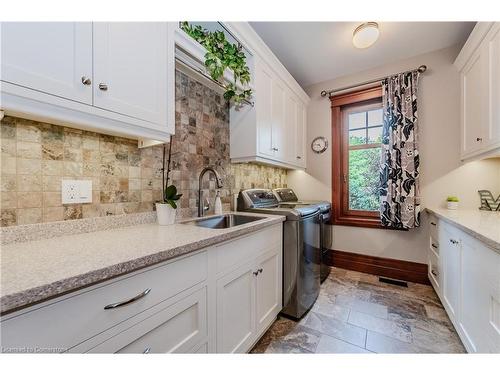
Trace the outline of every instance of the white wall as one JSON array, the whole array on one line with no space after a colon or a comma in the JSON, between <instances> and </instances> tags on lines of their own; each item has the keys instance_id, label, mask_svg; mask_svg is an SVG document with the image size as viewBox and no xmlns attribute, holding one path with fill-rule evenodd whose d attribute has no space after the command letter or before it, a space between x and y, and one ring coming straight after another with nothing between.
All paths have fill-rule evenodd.
<instances>
[{"instance_id":1,"label":"white wall","mask_svg":"<svg viewBox=\"0 0 500 375\"><path fill-rule=\"evenodd\" d=\"M452 64L459 51L458 45L390 64L360 73L335 79L310 86L306 90L312 99L308 108L308 144L317 136L326 136L331 144L331 116L329 99L320 97L320 91L344 86L415 68L424 63L429 68L421 77L419 89L419 105L421 178L420 183L423 207L443 205L447 195L457 195L461 200L462 208L475 208L479 206L477 189L490 189L495 194L500 194L500 158L464 163L460 162L459 155L459 115L459 98L460 92L458 72ZM427 233L427 222L425 212L422 216L423 227L408 232L340 226L334 226L332 249L377 256L426 263ZM331 148L321 156L314 153L308 148L306 172L294 171L288 173L288 185L296 191L301 199L316 199L331 200Z\"/></svg>"}]
</instances>

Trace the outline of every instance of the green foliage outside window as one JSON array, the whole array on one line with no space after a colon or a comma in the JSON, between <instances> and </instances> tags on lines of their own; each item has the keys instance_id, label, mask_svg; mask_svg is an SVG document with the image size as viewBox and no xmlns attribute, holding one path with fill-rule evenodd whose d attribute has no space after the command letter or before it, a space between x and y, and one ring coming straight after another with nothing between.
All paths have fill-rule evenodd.
<instances>
[{"instance_id":1,"label":"green foliage outside window","mask_svg":"<svg viewBox=\"0 0 500 375\"><path fill-rule=\"evenodd\" d=\"M381 151L379 147L376 147L349 151L349 181L349 208L352 210L358 210L379 211L379 196L378 192L379 182L380 155ZM349 145L356 145L365 144L365 139L362 137L357 137L349 136Z\"/></svg>"}]
</instances>

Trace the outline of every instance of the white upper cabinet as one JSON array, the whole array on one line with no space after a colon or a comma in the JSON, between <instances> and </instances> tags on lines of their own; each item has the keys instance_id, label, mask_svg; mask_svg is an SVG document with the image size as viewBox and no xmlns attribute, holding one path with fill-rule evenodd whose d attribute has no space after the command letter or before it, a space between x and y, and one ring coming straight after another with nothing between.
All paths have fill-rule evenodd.
<instances>
[{"instance_id":1,"label":"white upper cabinet","mask_svg":"<svg viewBox=\"0 0 500 375\"><path fill-rule=\"evenodd\" d=\"M230 156L232 162L252 162L293 169L302 169L306 167L305 160L306 136L306 110L309 99L307 95L281 63L248 23L240 22L224 23L227 28L245 47L252 55L252 59L248 59L252 77L254 107L247 105L240 108L231 107L230 116Z\"/></svg>"},{"instance_id":2,"label":"white upper cabinet","mask_svg":"<svg viewBox=\"0 0 500 375\"><path fill-rule=\"evenodd\" d=\"M279 80L273 79L272 82L272 137L271 135L272 143L272 148L274 152L274 156L277 160L286 161L287 152L286 151L287 143L286 112L287 108L285 108L286 102L286 92L284 86Z\"/></svg>"},{"instance_id":3,"label":"white upper cabinet","mask_svg":"<svg viewBox=\"0 0 500 375\"><path fill-rule=\"evenodd\" d=\"M160 127L167 122L167 75L168 39L166 23L154 22L118 22L114 23L94 23L93 35L94 47L94 106L148 121L156 124Z\"/></svg>"},{"instance_id":4,"label":"white upper cabinet","mask_svg":"<svg viewBox=\"0 0 500 375\"><path fill-rule=\"evenodd\" d=\"M272 136L273 130L272 103L273 93L272 72L263 63L255 69L256 91L259 93L256 96L256 105L260 109L256 112L258 125L257 134L258 152L263 155L273 158L275 153L273 144L273 140ZM237 144L238 140L235 138L233 143Z\"/></svg>"},{"instance_id":5,"label":"white upper cabinet","mask_svg":"<svg viewBox=\"0 0 500 375\"><path fill-rule=\"evenodd\" d=\"M74 127L132 138L165 141L174 133L174 44L173 35L175 25L171 23L133 22L111 23L88 23L84 22L66 23L51 22L41 23L2 23L1 95L3 111L11 115L63 125L70 124Z\"/></svg>"},{"instance_id":6,"label":"white upper cabinet","mask_svg":"<svg viewBox=\"0 0 500 375\"><path fill-rule=\"evenodd\" d=\"M6 82L87 104L92 104L92 23L64 22L3 22L1 26L1 79Z\"/></svg>"},{"instance_id":7,"label":"white upper cabinet","mask_svg":"<svg viewBox=\"0 0 500 375\"><path fill-rule=\"evenodd\" d=\"M500 155L500 102L500 23L481 23L477 24L456 60L455 64L460 71L461 91L461 156L463 160L474 158Z\"/></svg>"},{"instance_id":8,"label":"white upper cabinet","mask_svg":"<svg viewBox=\"0 0 500 375\"><path fill-rule=\"evenodd\" d=\"M299 166L305 169L306 165L306 148L307 130L306 126L307 118L307 114L306 107L303 103L299 102L297 104L297 121L295 135L295 149L296 153L295 157Z\"/></svg>"}]
</instances>

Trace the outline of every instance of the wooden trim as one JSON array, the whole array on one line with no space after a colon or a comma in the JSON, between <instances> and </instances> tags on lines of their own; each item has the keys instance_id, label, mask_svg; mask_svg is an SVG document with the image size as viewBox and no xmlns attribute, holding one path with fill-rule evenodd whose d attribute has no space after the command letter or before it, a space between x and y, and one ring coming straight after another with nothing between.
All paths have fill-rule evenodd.
<instances>
[{"instance_id":1,"label":"wooden trim","mask_svg":"<svg viewBox=\"0 0 500 375\"><path fill-rule=\"evenodd\" d=\"M332 107L337 106L342 106L354 103L375 99L382 97L382 88L380 84L375 87L364 89L359 91L351 92L334 96L330 98Z\"/></svg>"},{"instance_id":2,"label":"wooden trim","mask_svg":"<svg viewBox=\"0 0 500 375\"><path fill-rule=\"evenodd\" d=\"M355 271L411 282L430 285L428 277L428 268L427 264L413 262L379 257L336 250L329 250L327 254L326 262L328 265Z\"/></svg>"},{"instance_id":3,"label":"wooden trim","mask_svg":"<svg viewBox=\"0 0 500 375\"><path fill-rule=\"evenodd\" d=\"M332 209L331 224L337 225L376 228L383 228L380 221L380 216L378 212L354 210L350 210L348 206L348 182L344 181L343 174L347 169L348 160L345 156L349 149L347 133L343 131L343 111L347 106L355 104L368 105L380 101L382 94L382 90L380 86L375 87L355 92L351 92L330 98L332 111L331 118L332 126ZM369 145L367 148L376 146Z\"/></svg>"}]
</instances>

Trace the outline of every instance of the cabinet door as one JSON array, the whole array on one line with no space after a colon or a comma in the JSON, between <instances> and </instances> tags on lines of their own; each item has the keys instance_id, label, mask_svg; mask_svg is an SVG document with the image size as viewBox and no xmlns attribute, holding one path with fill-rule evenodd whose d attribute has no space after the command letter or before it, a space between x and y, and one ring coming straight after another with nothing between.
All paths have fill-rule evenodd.
<instances>
[{"instance_id":1,"label":"cabinet door","mask_svg":"<svg viewBox=\"0 0 500 375\"><path fill-rule=\"evenodd\" d=\"M256 278L253 261L239 268L233 272L217 280L217 306L216 310L217 330L217 353L239 353L246 352L250 347L254 339L255 327L255 290Z\"/></svg>"},{"instance_id":2,"label":"cabinet door","mask_svg":"<svg viewBox=\"0 0 500 375\"><path fill-rule=\"evenodd\" d=\"M484 130L488 120L488 83L487 76L488 66L487 49L480 47L475 52L461 73L461 86L462 104L461 108L462 134L462 143L461 150L463 156L474 152L481 148L485 137Z\"/></svg>"},{"instance_id":3,"label":"cabinet door","mask_svg":"<svg viewBox=\"0 0 500 375\"><path fill-rule=\"evenodd\" d=\"M468 349L473 352L500 353L500 255L469 236L464 235L462 243L462 280L461 315L460 324L468 342Z\"/></svg>"},{"instance_id":4,"label":"cabinet door","mask_svg":"<svg viewBox=\"0 0 500 375\"><path fill-rule=\"evenodd\" d=\"M262 255L258 261L257 269L258 275L256 278L257 283L256 292L256 310L257 326L256 331L259 333L269 326L281 309L282 305L282 288L281 251L272 251Z\"/></svg>"},{"instance_id":5,"label":"cabinet door","mask_svg":"<svg viewBox=\"0 0 500 375\"><path fill-rule=\"evenodd\" d=\"M298 101L294 94L290 90L286 90L285 116L284 131L285 142L287 147L285 148L286 153L285 158L286 162L293 165L297 165L299 161L296 146L296 139L298 122L297 120L298 110L297 112L298 105Z\"/></svg>"},{"instance_id":6,"label":"cabinet door","mask_svg":"<svg viewBox=\"0 0 500 375\"><path fill-rule=\"evenodd\" d=\"M207 339L207 287L203 288L126 330L94 348L89 352L96 353L185 353L197 350L200 343Z\"/></svg>"},{"instance_id":7,"label":"cabinet door","mask_svg":"<svg viewBox=\"0 0 500 375\"><path fill-rule=\"evenodd\" d=\"M486 140L490 146L500 145L500 63L500 23L495 23L491 30L487 36L489 67L489 83L490 87L489 108L489 120L486 132Z\"/></svg>"},{"instance_id":8,"label":"cabinet door","mask_svg":"<svg viewBox=\"0 0 500 375\"><path fill-rule=\"evenodd\" d=\"M274 156L272 132L272 89L273 75L272 71L265 66L262 62L258 62L256 70L256 81L257 103L256 101L258 136L258 152L264 156L270 157Z\"/></svg>"},{"instance_id":9,"label":"cabinet door","mask_svg":"<svg viewBox=\"0 0 500 375\"><path fill-rule=\"evenodd\" d=\"M53 95L87 104L92 104L92 24L88 22L1 22L1 80Z\"/></svg>"},{"instance_id":10,"label":"cabinet door","mask_svg":"<svg viewBox=\"0 0 500 375\"><path fill-rule=\"evenodd\" d=\"M306 131L306 109L305 105L298 101L297 109L297 124L295 134L295 147L296 153L297 165L303 168L307 167L306 166L306 140L307 136Z\"/></svg>"},{"instance_id":11,"label":"cabinet door","mask_svg":"<svg viewBox=\"0 0 500 375\"><path fill-rule=\"evenodd\" d=\"M281 81L274 77L272 84L272 142L274 154L274 158L280 160L285 160L287 152L286 148L288 145L286 144L285 109L285 88Z\"/></svg>"},{"instance_id":12,"label":"cabinet door","mask_svg":"<svg viewBox=\"0 0 500 375\"><path fill-rule=\"evenodd\" d=\"M455 323L459 317L460 295L461 265L461 245L458 237L454 230L448 226L441 223L439 240L442 278L442 283L441 290L444 304L450 316Z\"/></svg>"},{"instance_id":13,"label":"cabinet door","mask_svg":"<svg viewBox=\"0 0 500 375\"><path fill-rule=\"evenodd\" d=\"M101 108L154 123L159 130L164 130L167 125L167 97L168 88L167 75L172 64L168 59L169 47L168 27L167 23L155 22L113 22L111 23L94 23L93 31L94 51L94 105Z\"/></svg>"}]
</instances>

